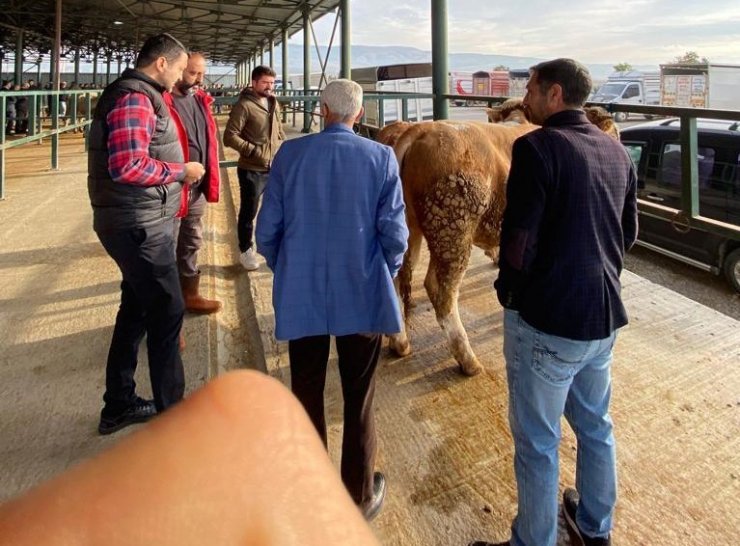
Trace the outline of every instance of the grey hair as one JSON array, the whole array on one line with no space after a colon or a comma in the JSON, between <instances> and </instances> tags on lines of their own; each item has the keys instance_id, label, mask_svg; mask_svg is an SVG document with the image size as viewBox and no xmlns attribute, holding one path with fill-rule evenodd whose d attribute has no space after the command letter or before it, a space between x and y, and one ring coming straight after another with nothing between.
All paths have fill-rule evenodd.
<instances>
[{"instance_id":1,"label":"grey hair","mask_svg":"<svg viewBox=\"0 0 740 546\"><path fill-rule=\"evenodd\" d=\"M353 81L345 79L337 79L328 83L321 94L321 104L327 106L331 113L345 121L353 120L357 115L362 107L363 95L363 91L360 85Z\"/></svg>"}]
</instances>

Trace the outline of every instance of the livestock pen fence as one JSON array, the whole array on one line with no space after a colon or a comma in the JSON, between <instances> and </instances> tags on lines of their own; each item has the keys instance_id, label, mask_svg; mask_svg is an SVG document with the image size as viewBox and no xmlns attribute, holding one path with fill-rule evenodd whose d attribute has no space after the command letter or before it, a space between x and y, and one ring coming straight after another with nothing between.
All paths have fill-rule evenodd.
<instances>
[{"instance_id":1,"label":"livestock pen fence","mask_svg":"<svg viewBox=\"0 0 740 546\"><path fill-rule=\"evenodd\" d=\"M15 147L50 139L51 169L58 169L59 136L66 132L83 130L87 139L86 128L91 121L94 100L103 90L84 89L55 91L0 91L0 173L0 200L5 199L6 155L8 150ZM740 112L736 111L615 104L598 104L611 113L626 112L657 117L677 117L681 120L680 137L681 149L689 153L682 154L681 197L682 206L680 210L641 200L640 207L656 216L677 223L690 224L740 241L740 225L721 222L700 215L699 204L697 119L702 118L740 121ZM384 124L394 121L418 121L426 118L423 107L414 110L411 105L433 100L436 95L423 93L369 92L364 95L366 111L373 110L379 123L369 124L365 118L360 124L358 132L373 139ZM283 122L290 120L295 127L298 115L303 115L303 132L310 132L314 126L323 127L323 122L318 108L320 91L278 90L278 99L283 106ZM5 129L8 98L26 97L28 101L28 135L8 139ZM215 99L215 108L228 107L236 101L240 88L223 88ZM466 95L466 97L490 105L500 104L508 98L479 95ZM66 96L68 104L73 105L65 116L59 116L60 96ZM236 161L221 161L221 167L235 167ZM445 94L446 99L454 100L461 95ZM48 112L43 106L43 102L48 102ZM385 112L394 112L390 117Z\"/></svg>"}]
</instances>

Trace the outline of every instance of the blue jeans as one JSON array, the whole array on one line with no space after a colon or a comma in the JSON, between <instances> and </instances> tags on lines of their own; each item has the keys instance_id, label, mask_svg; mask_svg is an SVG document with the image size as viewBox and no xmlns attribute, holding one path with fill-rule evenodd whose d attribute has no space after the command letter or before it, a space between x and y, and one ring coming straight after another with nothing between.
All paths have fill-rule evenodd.
<instances>
[{"instance_id":1,"label":"blue jeans","mask_svg":"<svg viewBox=\"0 0 740 546\"><path fill-rule=\"evenodd\" d=\"M509 419L515 446L515 470L518 494L518 513L512 525L511 546L555 546L557 536L559 465L558 449L561 437L560 421L563 414L577 436L576 487L581 496L576 519L580 530L591 537L606 537L611 529L616 496L616 469L615 442L608 410L611 392L610 368L616 332L602 340L578 341L547 334L528 325L516 311L505 310L504 325L504 351L510 400L509 405Z\"/></svg>"}]
</instances>

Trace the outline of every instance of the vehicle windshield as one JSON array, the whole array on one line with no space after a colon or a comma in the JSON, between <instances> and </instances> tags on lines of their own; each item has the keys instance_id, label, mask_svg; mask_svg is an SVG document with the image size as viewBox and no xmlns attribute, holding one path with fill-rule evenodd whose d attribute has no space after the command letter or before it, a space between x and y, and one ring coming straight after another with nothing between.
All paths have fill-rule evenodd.
<instances>
[{"instance_id":1,"label":"vehicle windshield","mask_svg":"<svg viewBox=\"0 0 740 546\"><path fill-rule=\"evenodd\" d=\"M605 97L616 97L620 95L624 89L625 85L621 83L608 83L601 86L597 91L594 96Z\"/></svg>"}]
</instances>

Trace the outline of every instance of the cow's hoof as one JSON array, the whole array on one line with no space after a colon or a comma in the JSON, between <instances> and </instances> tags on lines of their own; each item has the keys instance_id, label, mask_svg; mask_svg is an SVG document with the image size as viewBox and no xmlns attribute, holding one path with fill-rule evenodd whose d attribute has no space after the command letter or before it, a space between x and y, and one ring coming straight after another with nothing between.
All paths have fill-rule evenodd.
<instances>
[{"instance_id":1,"label":"cow's hoof","mask_svg":"<svg viewBox=\"0 0 740 546\"><path fill-rule=\"evenodd\" d=\"M389 346L391 350L397 355L401 357L408 356L411 352L411 347L408 339L400 339L395 336L389 336Z\"/></svg>"},{"instance_id":2,"label":"cow's hoof","mask_svg":"<svg viewBox=\"0 0 740 546\"><path fill-rule=\"evenodd\" d=\"M469 362L460 364L460 370L464 375L469 376L474 376L478 374L483 371L483 367L475 357Z\"/></svg>"}]
</instances>

